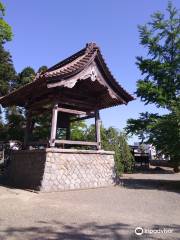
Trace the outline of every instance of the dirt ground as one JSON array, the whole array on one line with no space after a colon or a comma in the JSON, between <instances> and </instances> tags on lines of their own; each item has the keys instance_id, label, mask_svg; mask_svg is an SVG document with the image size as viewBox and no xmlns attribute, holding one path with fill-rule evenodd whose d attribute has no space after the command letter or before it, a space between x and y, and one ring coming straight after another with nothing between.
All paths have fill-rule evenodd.
<instances>
[{"instance_id":1,"label":"dirt ground","mask_svg":"<svg viewBox=\"0 0 180 240\"><path fill-rule=\"evenodd\" d=\"M180 174L164 173L145 173L124 175L121 179L118 186L104 188L65 192L47 193L35 193L28 191L17 189L13 189L0 185L0 240L61 240L76 239L74 240L107 239L170 239L172 240L180 239ZM136 227L142 227L144 232L140 237L134 233ZM163 231L160 233L151 232L155 230Z\"/></svg>"}]
</instances>

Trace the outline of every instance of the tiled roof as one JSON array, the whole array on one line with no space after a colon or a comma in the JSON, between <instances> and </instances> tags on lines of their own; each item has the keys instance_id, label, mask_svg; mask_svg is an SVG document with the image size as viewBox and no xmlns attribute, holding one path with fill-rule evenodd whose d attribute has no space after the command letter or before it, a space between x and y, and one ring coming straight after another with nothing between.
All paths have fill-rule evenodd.
<instances>
[{"instance_id":1,"label":"tiled roof","mask_svg":"<svg viewBox=\"0 0 180 240\"><path fill-rule=\"evenodd\" d=\"M113 106L124 103L128 103L130 101L134 99L127 91L122 88L122 87L116 80L113 76L104 60L100 50L98 46L94 43L86 44L86 47L69 57L55 65L51 67L44 73L37 74L33 82L26 85L12 92L5 96L0 98L0 103L4 106L8 106L13 104L21 106L24 106L26 101L36 94L39 91L44 91L47 87L47 83L53 83L57 81L61 81L67 79L67 82L69 77L73 76L79 73L83 70L94 61L102 72L105 79L112 90L118 95L120 100L104 99L104 105L102 105L103 108ZM109 105L108 103L106 107L106 101L109 101Z\"/></svg>"},{"instance_id":2,"label":"tiled roof","mask_svg":"<svg viewBox=\"0 0 180 240\"><path fill-rule=\"evenodd\" d=\"M94 60L95 60L100 64L103 69L109 80L109 82L112 88L120 94L124 96L126 102L128 102L134 99L117 81L112 74L109 69L104 59L98 46L94 43L88 43L90 44L86 44L86 47L80 51L64 60L57 64L47 70L42 77L47 78L49 82L53 81L53 78L60 77L63 79L76 74L81 71Z\"/></svg>"},{"instance_id":3,"label":"tiled roof","mask_svg":"<svg viewBox=\"0 0 180 240\"><path fill-rule=\"evenodd\" d=\"M51 77L63 75L68 75L80 70L84 68L95 56L99 50L99 48L93 43L91 43L86 45L86 48L85 48L73 55L64 60L50 68L47 71L44 75L44 77Z\"/></svg>"}]
</instances>

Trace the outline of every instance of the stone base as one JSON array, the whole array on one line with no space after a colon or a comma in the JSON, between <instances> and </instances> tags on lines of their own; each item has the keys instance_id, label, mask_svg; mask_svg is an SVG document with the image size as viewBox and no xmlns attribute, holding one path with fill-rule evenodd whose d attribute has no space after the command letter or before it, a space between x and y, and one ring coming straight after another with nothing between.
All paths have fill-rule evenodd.
<instances>
[{"instance_id":1,"label":"stone base","mask_svg":"<svg viewBox=\"0 0 180 240\"><path fill-rule=\"evenodd\" d=\"M12 154L10 163L7 171L8 181L15 186L43 191L57 191L64 190L83 189L90 188L103 187L114 184L115 180L114 161L114 152L99 150L100 151L88 150L60 149L56 148L48 148L41 150L28 150L14 151Z\"/></svg>"}]
</instances>

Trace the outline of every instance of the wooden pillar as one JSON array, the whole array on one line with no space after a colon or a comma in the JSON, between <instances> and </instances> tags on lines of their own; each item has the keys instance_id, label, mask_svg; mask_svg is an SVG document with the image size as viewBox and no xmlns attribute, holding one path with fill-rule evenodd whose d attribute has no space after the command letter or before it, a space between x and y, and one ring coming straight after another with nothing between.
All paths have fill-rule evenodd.
<instances>
[{"instance_id":1,"label":"wooden pillar","mask_svg":"<svg viewBox=\"0 0 180 240\"><path fill-rule=\"evenodd\" d=\"M24 147L26 150L28 143L29 139L31 132L30 133L31 127L31 125L32 117L29 111L27 111L26 116L26 127L24 137Z\"/></svg>"},{"instance_id":2,"label":"wooden pillar","mask_svg":"<svg viewBox=\"0 0 180 240\"><path fill-rule=\"evenodd\" d=\"M100 135L101 122L100 117L98 109L95 113L95 123L96 135L97 149L98 150L102 149L101 148L101 133Z\"/></svg>"},{"instance_id":3,"label":"wooden pillar","mask_svg":"<svg viewBox=\"0 0 180 240\"><path fill-rule=\"evenodd\" d=\"M57 129L57 125L58 109L58 104L55 104L52 112L52 116L51 129L50 143L50 147L54 147L55 145L56 133Z\"/></svg>"}]
</instances>

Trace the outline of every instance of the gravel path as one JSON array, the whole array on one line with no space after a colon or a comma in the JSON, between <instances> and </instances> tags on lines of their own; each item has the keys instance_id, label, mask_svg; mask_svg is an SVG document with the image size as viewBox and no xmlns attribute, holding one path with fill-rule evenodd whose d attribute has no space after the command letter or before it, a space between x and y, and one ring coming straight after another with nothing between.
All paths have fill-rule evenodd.
<instances>
[{"instance_id":1,"label":"gravel path","mask_svg":"<svg viewBox=\"0 0 180 240\"><path fill-rule=\"evenodd\" d=\"M87 240L94 239L170 239L172 240L180 239L180 194L177 188L180 180L180 174L148 174L134 174L132 175L124 175L119 186L97 189L52 193L35 193L27 191L0 186L0 240L50 240L73 239L78 240L83 239ZM138 226L147 229L155 229L172 231L172 233L146 233L140 236L135 235L134 230ZM157 185L160 181L165 181L166 185L172 183L177 183L171 188ZM150 185L146 188L144 184L148 184L148 180Z\"/></svg>"}]
</instances>

